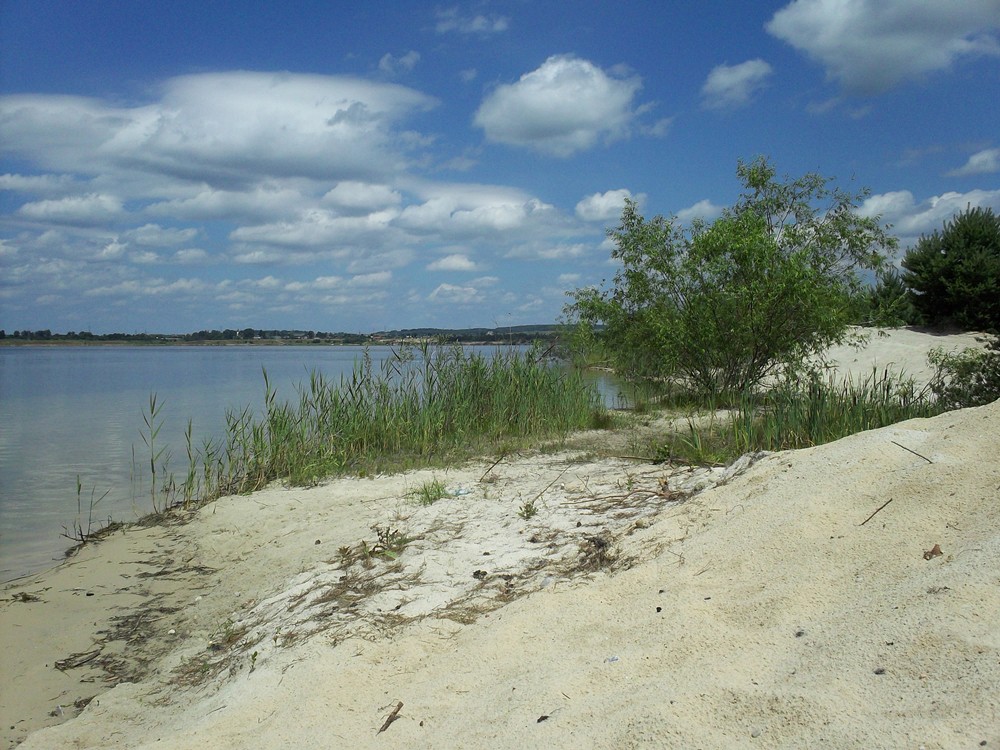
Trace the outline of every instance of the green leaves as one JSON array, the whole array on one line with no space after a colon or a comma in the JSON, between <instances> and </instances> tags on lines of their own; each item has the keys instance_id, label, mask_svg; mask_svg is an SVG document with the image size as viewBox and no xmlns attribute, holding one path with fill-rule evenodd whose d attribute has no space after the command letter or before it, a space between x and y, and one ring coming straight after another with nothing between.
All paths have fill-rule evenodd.
<instances>
[{"instance_id":1,"label":"green leaves","mask_svg":"<svg viewBox=\"0 0 1000 750\"><path fill-rule=\"evenodd\" d=\"M661 215L647 221L639 214L635 203L627 200L619 226L608 232L616 247L612 256L623 265L610 288L577 290L567 313L594 331L602 325L601 342L611 353L619 373L634 380L678 381L709 397L740 392L758 386L765 378L795 365L844 337L850 320L852 295L859 285L856 268L877 269L895 242L876 219L857 215L855 206L865 193L854 195L829 187L830 180L814 174L779 182L768 160L761 158L738 165L737 173L746 188L736 203L712 223L695 222L687 230Z\"/></svg>"},{"instance_id":2,"label":"green leaves","mask_svg":"<svg viewBox=\"0 0 1000 750\"><path fill-rule=\"evenodd\" d=\"M970 208L945 223L943 230L920 238L915 248L908 250L902 262L904 270L903 281L912 291L911 300L922 322L930 325L955 324L967 329L994 330L1000 329L1000 239L1000 218L989 209Z\"/></svg>"}]
</instances>

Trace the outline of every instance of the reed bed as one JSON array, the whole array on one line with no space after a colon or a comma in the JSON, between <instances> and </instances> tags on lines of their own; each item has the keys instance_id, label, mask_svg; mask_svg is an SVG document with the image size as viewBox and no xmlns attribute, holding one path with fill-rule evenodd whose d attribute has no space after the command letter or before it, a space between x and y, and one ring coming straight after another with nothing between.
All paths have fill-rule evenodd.
<instances>
[{"instance_id":1,"label":"reed bed","mask_svg":"<svg viewBox=\"0 0 1000 750\"><path fill-rule=\"evenodd\" d=\"M874 371L860 382L839 382L812 377L803 383L787 381L766 392L740 394L732 410L699 425L692 420L686 433L671 435L660 450L662 457L696 463L727 463L750 451L775 451L815 446L860 432L889 425L912 418L934 416L945 409L931 397L928 389L917 389L912 380L892 371Z\"/></svg>"},{"instance_id":2,"label":"reed bed","mask_svg":"<svg viewBox=\"0 0 1000 750\"><path fill-rule=\"evenodd\" d=\"M191 444L189 427L187 451L189 466L179 486L164 465L159 468L159 478L166 477L154 498L154 511L204 501L227 494L253 492L278 479L305 486L337 474L365 475L457 460L485 452L510 452L533 440L556 437L606 421L602 399L593 386L585 382L580 373L552 363L541 350L498 349L491 357L456 346L426 346L397 348L391 357L376 365L366 350L350 375L333 382L316 371L298 389L297 398L281 401L264 371L265 405L260 415L248 408L228 412L226 436L195 449ZM151 400L151 414L147 416L147 431L155 436L160 405ZM158 480L155 447L149 442L154 488Z\"/></svg>"}]
</instances>

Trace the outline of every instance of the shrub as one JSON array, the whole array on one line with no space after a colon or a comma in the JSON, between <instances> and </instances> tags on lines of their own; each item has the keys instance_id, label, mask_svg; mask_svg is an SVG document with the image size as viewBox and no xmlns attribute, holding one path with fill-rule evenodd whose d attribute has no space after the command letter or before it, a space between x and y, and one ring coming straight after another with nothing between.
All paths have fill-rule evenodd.
<instances>
[{"instance_id":1,"label":"shrub","mask_svg":"<svg viewBox=\"0 0 1000 750\"><path fill-rule=\"evenodd\" d=\"M915 248L908 250L901 264L905 270L903 281L912 290L911 299L922 323L930 325L955 325L970 330L997 331L1000 327L1000 219L991 209L970 208L945 223L943 230L920 238Z\"/></svg>"},{"instance_id":2,"label":"shrub","mask_svg":"<svg viewBox=\"0 0 1000 750\"><path fill-rule=\"evenodd\" d=\"M829 179L813 174L780 183L767 159L760 158L749 164L740 163L737 172L745 188L738 202L710 225L696 220L688 230L659 215L648 221L639 214L636 203L627 200L619 227L608 232L616 247L612 257L623 265L610 289L578 289L565 313L602 340L620 374L630 379L677 380L706 397L747 391L780 370L790 367L844 339L856 313L855 301L861 286L854 269L881 267L884 251L896 246L876 218L861 217L855 210L860 196L829 188Z\"/></svg>"},{"instance_id":3,"label":"shrub","mask_svg":"<svg viewBox=\"0 0 1000 750\"><path fill-rule=\"evenodd\" d=\"M946 410L985 405L1000 398L1000 336L992 336L984 350L969 348L957 353L946 353L940 348L932 351L928 356L930 363L935 366L936 371L929 385L940 406Z\"/></svg>"},{"instance_id":4,"label":"shrub","mask_svg":"<svg viewBox=\"0 0 1000 750\"><path fill-rule=\"evenodd\" d=\"M892 267L879 274L876 285L867 289L862 293L859 304L858 324L864 326L895 327L917 323L917 316L910 299L909 291L898 272Z\"/></svg>"}]
</instances>

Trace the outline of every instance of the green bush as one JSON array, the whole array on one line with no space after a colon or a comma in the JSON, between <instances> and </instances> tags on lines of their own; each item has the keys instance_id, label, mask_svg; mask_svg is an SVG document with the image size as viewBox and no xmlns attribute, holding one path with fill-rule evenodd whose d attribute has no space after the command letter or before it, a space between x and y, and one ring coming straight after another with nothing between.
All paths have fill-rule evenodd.
<instances>
[{"instance_id":1,"label":"green bush","mask_svg":"<svg viewBox=\"0 0 1000 750\"><path fill-rule=\"evenodd\" d=\"M936 372L929 385L940 406L946 410L985 405L1000 398L1000 336L992 336L985 349L968 348L958 353L947 353L940 349L933 350L928 357Z\"/></svg>"},{"instance_id":2,"label":"green bush","mask_svg":"<svg viewBox=\"0 0 1000 750\"><path fill-rule=\"evenodd\" d=\"M695 221L688 230L659 215L648 221L639 214L635 203L627 200L619 227L608 232L616 247L612 257L622 265L610 289L578 289L565 313L601 341L621 376L637 380L677 381L708 398L744 392L766 379L843 340L856 314L856 301L861 285L854 270L858 268L878 269L883 263L883 252L896 246L877 219L859 216L855 210L864 193L853 195L829 187L830 180L815 174L781 182L765 158L739 164L737 173L745 188L737 203L711 224Z\"/></svg>"},{"instance_id":3,"label":"green bush","mask_svg":"<svg viewBox=\"0 0 1000 750\"><path fill-rule=\"evenodd\" d=\"M929 325L956 325L968 330L997 331L1000 327L1000 219L990 209L970 208L945 223L943 230L920 238L915 248L908 250L901 264L905 270L903 281L911 291L911 300L919 316L919 322Z\"/></svg>"},{"instance_id":4,"label":"green bush","mask_svg":"<svg viewBox=\"0 0 1000 750\"><path fill-rule=\"evenodd\" d=\"M910 299L909 291L896 269L891 267L879 274L876 285L863 290L858 301L859 310L857 316L857 323L862 326L895 327L917 323L917 316Z\"/></svg>"}]
</instances>

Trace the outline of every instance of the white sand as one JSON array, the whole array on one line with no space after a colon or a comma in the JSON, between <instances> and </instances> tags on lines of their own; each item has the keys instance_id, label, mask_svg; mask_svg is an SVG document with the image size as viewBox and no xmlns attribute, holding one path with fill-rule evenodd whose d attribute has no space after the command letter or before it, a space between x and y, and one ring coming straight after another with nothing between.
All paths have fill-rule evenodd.
<instances>
[{"instance_id":1,"label":"white sand","mask_svg":"<svg viewBox=\"0 0 1000 750\"><path fill-rule=\"evenodd\" d=\"M748 459L726 471L679 473L664 467L564 453L507 458L487 473L490 463L369 480L338 480L311 490L277 488L211 504L185 525L118 535L65 566L7 591L37 593L43 601L4 603L0 623L10 636L77 605L63 630L107 618L109 604L130 613L143 600L157 626L140 643L151 661L148 677L101 694L75 719L33 733L22 748L651 747L1000 747L1000 407L999 403L864 433L821 447ZM907 330L872 340L867 360L840 360L864 374L879 357L911 369L938 339ZM46 685L39 655L4 655L3 722L7 725L16 685ZM344 562L338 548L378 540L372 524L413 537L396 559ZM409 493L433 476L458 493L424 508ZM218 663L219 673L193 687L191 665ZM48 649L83 650L86 645L60 644L52 627ZM59 701L71 702L79 686L62 685ZM527 521L517 512L533 501L539 512ZM589 572L604 551L611 564ZM377 733L400 701L397 719Z\"/></svg>"}]
</instances>

